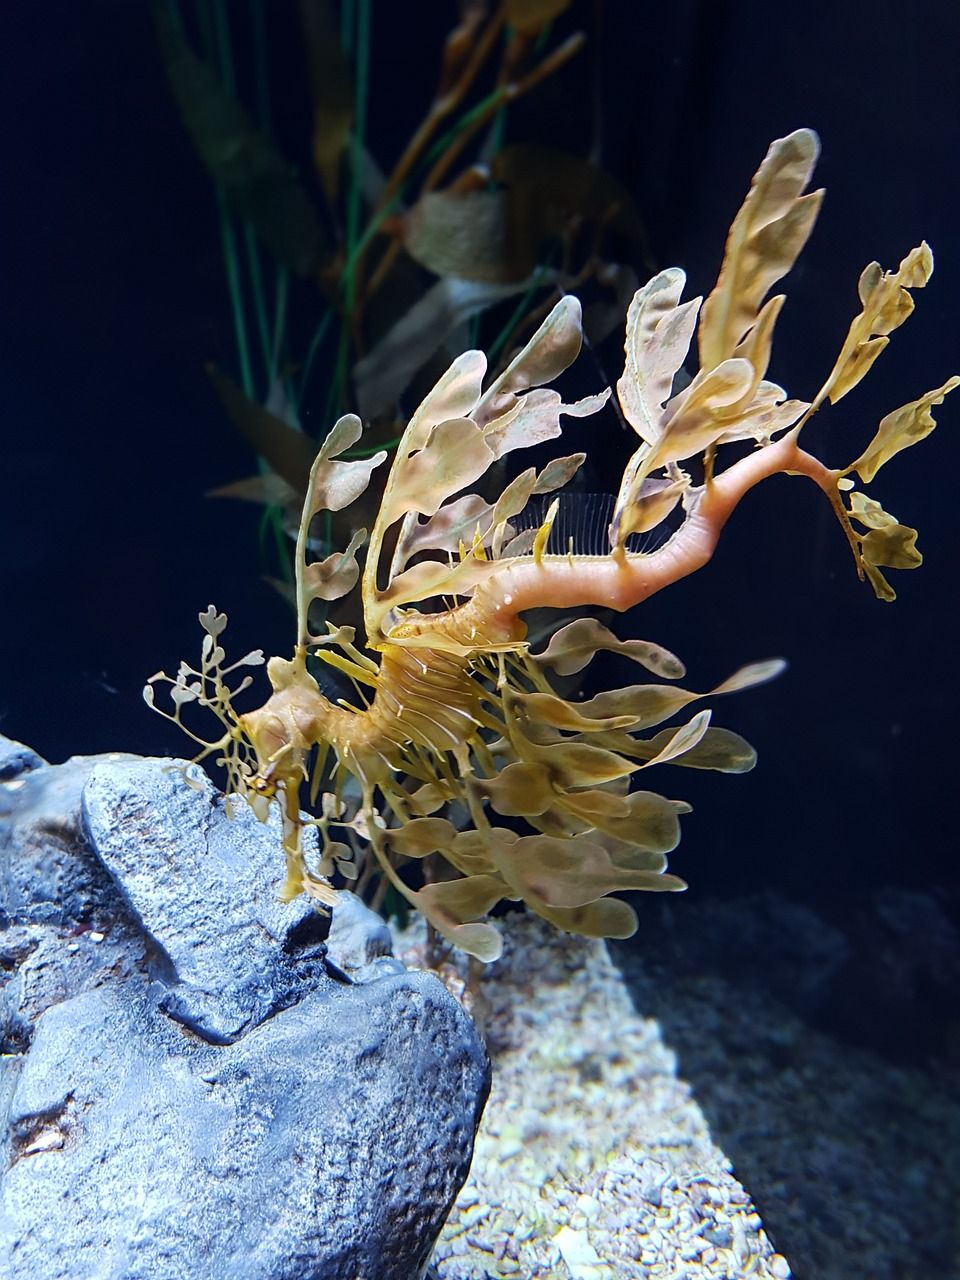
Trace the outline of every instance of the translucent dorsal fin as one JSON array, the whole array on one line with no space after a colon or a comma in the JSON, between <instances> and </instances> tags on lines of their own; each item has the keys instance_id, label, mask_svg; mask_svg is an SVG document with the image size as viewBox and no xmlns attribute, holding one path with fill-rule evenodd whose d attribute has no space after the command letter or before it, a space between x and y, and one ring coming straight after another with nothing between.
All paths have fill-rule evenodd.
<instances>
[{"instance_id":1,"label":"translucent dorsal fin","mask_svg":"<svg viewBox=\"0 0 960 1280\"><path fill-rule=\"evenodd\" d=\"M560 505L545 550L548 555L604 556L610 553L608 530L613 515L615 499L611 494L574 491L560 494ZM554 495L533 495L520 515L511 518L510 523L517 535L540 528ZM649 537L645 535L632 535L626 542L627 552L634 552L647 549ZM516 553L523 545L512 550L508 541L503 551L506 556Z\"/></svg>"}]
</instances>

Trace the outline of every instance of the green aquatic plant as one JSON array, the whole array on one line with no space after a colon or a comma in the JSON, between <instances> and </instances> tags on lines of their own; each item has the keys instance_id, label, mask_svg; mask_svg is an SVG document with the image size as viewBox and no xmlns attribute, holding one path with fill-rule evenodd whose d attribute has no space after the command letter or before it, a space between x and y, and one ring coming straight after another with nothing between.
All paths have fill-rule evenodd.
<instances>
[{"instance_id":1,"label":"green aquatic plant","mask_svg":"<svg viewBox=\"0 0 960 1280\"><path fill-rule=\"evenodd\" d=\"M415 25L453 24L441 41L435 76L423 68L403 89L413 105L422 97L423 116L393 158L368 127L378 15L369 0L303 0L296 6L228 6L224 0L154 0L155 25L163 68L186 132L215 189L236 349L235 368L209 364L210 379L229 420L258 454L259 474L218 487L213 494L265 504L273 584L289 597L293 572L289 532L295 530L317 441L310 424L327 425L348 408L361 412L368 426L362 449L392 448L402 431L397 400L422 393L446 364L488 326L491 360L520 333L531 333L559 292L592 289L590 337L596 341L617 324L637 280L628 264L642 247L642 229L630 194L612 177L586 158L507 137L514 104L557 75L577 76L587 36L574 25L581 15L597 26L598 14L569 0L481 0L423 15ZM281 49L296 49L281 101L301 82L301 164L295 167L286 151L296 143L296 113L289 110L292 137L277 137L270 71ZM332 548L342 526L330 519L314 532ZM414 43L432 44L418 29Z\"/></svg>"},{"instance_id":2,"label":"green aquatic plant","mask_svg":"<svg viewBox=\"0 0 960 1280\"><path fill-rule=\"evenodd\" d=\"M859 383L914 307L912 292L926 285L934 263L923 243L890 272L872 262L859 277L859 309L826 381L809 401L793 399L766 376L783 294L768 295L798 257L813 227L823 192L806 192L819 147L812 131L800 130L772 144L730 229L719 277L708 298L683 301L684 272L663 270L635 293L626 319L625 368L615 390L624 419L639 437L611 509L605 549L598 555L555 543L563 493L527 528L523 514L568 483L586 456L580 452L522 472L493 495L470 492L499 458L561 435L561 417L584 418L604 408L610 389L568 405L549 387L581 349L580 303L565 296L499 375L487 381L485 355L472 350L457 358L416 410L397 445L372 529L355 529L345 550L313 558L310 532L317 515L350 510L387 454L344 461L363 438L361 419L346 414L334 425L313 462L296 551L297 636L293 655L266 663L273 691L262 707L240 714L233 707L220 635L227 619L211 607L200 619L206 631L200 668L154 676L144 693L152 704L156 681L170 683L175 722L193 701L217 713L223 733L200 749L227 767L228 789L264 817L274 799L281 805L287 869L284 897L306 892L322 904L332 901L331 876L356 877L364 858L451 943L487 961L500 953L500 934L486 916L501 899L519 900L561 929L590 936L625 937L636 928L636 915L617 890L678 890L684 883L665 869L687 805L630 783L636 774L664 765L741 772L754 766L753 748L701 710L679 726L663 727L687 706L766 681L782 667L776 660L749 664L706 693L680 688L683 663L653 641L621 640L593 617L581 617L561 627L542 651L532 652L523 615L532 608L627 610L707 564L738 502L758 483L778 473L806 476L823 492L854 555L857 570L883 601L895 598L884 571L919 566L916 536L862 489L892 457L933 430L932 408L960 383L956 376L884 417L869 444L845 468L830 468L799 444L804 425L823 404L839 402ZM574 702L560 695L548 675L578 672L601 650L615 650L659 678ZM359 590L367 645L357 647L355 629L311 622L311 606ZM315 675L324 664L349 677L358 692L355 703L329 700ZM407 868L437 854L444 876L409 876ZM677 388L695 334L700 370ZM306 783L317 817L303 817L301 791ZM656 550L637 548L636 537L654 532ZM303 839L305 825L319 833L315 849Z\"/></svg>"}]
</instances>

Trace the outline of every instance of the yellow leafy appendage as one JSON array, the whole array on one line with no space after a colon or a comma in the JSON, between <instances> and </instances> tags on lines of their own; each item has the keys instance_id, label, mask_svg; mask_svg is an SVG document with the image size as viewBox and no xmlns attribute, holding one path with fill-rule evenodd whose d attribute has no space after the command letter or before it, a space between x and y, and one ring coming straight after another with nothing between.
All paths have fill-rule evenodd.
<instances>
[{"instance_id":1,"label":"yellow leafy appendage","mask_svg":"<svg viewBox=\"0 0 960 1280\"><path fill-rule=\"evenodd\" d=\"M191 701L216 711L224 736L202 746L228 768L229 786L263 817L275 797L284 814L285 897L305 891L322 903L334 900L328 877L356 875L358 850L373 857L382 875L453 944L487 961L500 953L500 935L485 916L502 899L519 900L564 931L621 938L636 929L636 913L615 892L684 888L665 868L687 805L631 783L633 776L660 764L743 772L755 763L751 746L700 711L678 727L662 727L690 704L766 681L781 668L777 661L748 665L706 694L677 687L685 671L677 658L650 641L622 640L587 616L562 627L539 654L529 651L523 614L530 609L629 608L709 562L721 530L744 494L771 474L807 475L831 501L864 576L883 600L894 596L882 570L917 566L916 534L852 484L853 472L866 484L893 455L933 430L932 408L960 383L958 376L885 417L871 442L848 468L832 470L798 445L802 426L824 401L837 402L859 382L913 307L910 290L925 286L933 268L924 243L890 273L871 263L859 278L860 307L829 377L810 402L793 400L765 375L783 295L766 296L793 264L811 232L823 193L805 193L819 147L814 133L803 129L773 143L730 230L718 282L707 300L680 301L686 277L679 268L662 271L637 292L629 309L619 403L640 444L625 468L603 555L551 553L548 540L562 492L537 529L518 533L530 501L563 488L585 458L581 453L520 473L493 502L468 491L505 454L560 436L562 416L585 417L603 408L610 390L569 405L547 386L577 357L581 343L579 302L564 296L525 347L485 389L486 359L478 350L460 355L418 408L400 441L370 535L358 528L345 551L309 560L309 529L317 512L344 510L360 496L386 455L344 461L363 433L359 418L348 414L334 425L314 462L298 540L296 564L298 635L293 657L266 664L273 692L260 710L234 713L219 636L227 619L211 607L201 618L206 634L200 668L152 678L172 685L174 721ZM548 673L570 674L611 648L660 678L572 703L553 689ZM367 635L364 651L349 627L310 632L310 605L354 591L359 586ZM358 689L358 705L330 702L308 668L308 656L347 674ZM404 865L440 854L450 877L412 887ZM650 554L629 549L630 536L658 529L671 515L677 528ZM676 394L673 388L696 332L701 368ZM300 790L311 779L311 803L320 791L319 817L303 819ZM301 834L306 820L319 832L319 856L307 855ZM700 484L681 466L702 457ZM259 651L234 665L263 662Z\"/></svg>"}]
</instances>

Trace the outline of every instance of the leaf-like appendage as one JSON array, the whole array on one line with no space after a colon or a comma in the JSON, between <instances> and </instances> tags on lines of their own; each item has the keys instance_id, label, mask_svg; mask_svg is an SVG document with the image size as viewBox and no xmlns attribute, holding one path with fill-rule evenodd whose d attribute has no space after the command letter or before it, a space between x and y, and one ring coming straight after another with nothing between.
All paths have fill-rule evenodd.
<instances>
[{"instance_id":1,"label":"leaf-like appendage","mask_svg":"<svg viewBox=\"0 0 960 1280\"><path fill-rule=\"evenodd\" d=\"M366 530L361 529L355 532L347 548L342 552L335 552L321 560L304 566L303 581L307 604L314 599L330 601L340 598L352 590L359 579L359 566L356 559L356 553L366 539ZM323 639L311 636L311 640Z\"/></svg>"},{"instance_id":2,"label":"leaf-like appendage","mask_svg":"<svg viewBox=\"0 0 960 1280\"><path fill-rule=\"evenodd\" d=\"M569 483L586 459L586 454L582 452L554 459L550 462L537 474L533 489L533 494L542 495L560 489Z\"/></svg>"},{"instance_id":3,"label":"leaf-like appendage","mask_svg":"<svg viewBox=\"0 0 960 1280\"><path fill-rule=\"evenodd\" d=\"M338 511L348 506L366 490L373 470L387 458L387 451L380 451L370 458L344 462L333 460L356 444L362 436L362 423L356 415L348 414L338 419L325 438L311 468L298 534L295 561L295 583L298 623L298 644L303 645L308 639L317 639L309 633L309 609L313 599L330 601L341 597L353 589L359 578L359 567L354 556L366 538L366 530L355 531L346 550L332 553L320 561L307 563L306 557L312 520L321 510Z\"/></svg>"},{"instance_id":4,"label":"leaf-like appendage","mask_svg":"<svg viewBox=\"0 0 960 1280\"><path fill-rule=\"evenodd\" d=\"M218 612L212 603L207 609L198 615L199 621L207 635L216 638L225 629L228 620L226 614Z\"/></svg>"},{"instance_id":5,"label":"leaf-like appendage","mask_svg":"<svg viewBox=\"0 0 960 1280\"><path fill-rule=\"evenodd\" d=\"M672 759L671 763L684 767L692 767L732 773L741 773L751 771L756 763L756 753L753 747L741 736L727 729L710 726L695 746ZM634 745L634 754L649 761L668 748L676 732L667 728L646 741L631 739ZM623 744L617 743L618 749L623 749Z\"/></svg>"},{"instance_id":6,"label":"leaf-like appendage","mask_svg":"<svg viewBox=\"0 0 960 1280\"><path fill-rule=\"evenodd\" d=\"M914 303L909 290L926 286L933 270L933 257L929 246L923 242L905 257L896 271L884 272L879 263L873 262L865 268L859 280L858 289L862 309L852 322L834 367L812 403L817 407L828 397L831 403L836 403L860 382L889 341L889 334L905 322L914 309Z\"/></svg>"},{"instance_id":7,"label":"leaf-like appendage","mask_svg":"<svg viewBox=\"0 0 960 1280\"><path fill-rule=\"evenodd\" d=\"M594 619L584 618L570 623L558 631L543 652L530 655L538 663L551 666L559 675L569 675L582 670L599 650L610 650L627 656L654 673L668 679L682 678L686 669L677 657L661 646L641 640L622 641L612 632Z\"/></svg>"},{"instance_id":8,"label":"leaf-like appendage","mask_svg":"<svg viewBox=\"0 0 960 1280\"><path fill-rule=\"evenodd\" d=\"M750 688L775 678L783 672L786 664L779 658L745 665L711 690L700 693L669 685L648 684L631 686L598 694L591 698L577 704L577 711L584 717L602 722L613 717L630 720L632 730L649 728L661 723L680 711L693 702Z\"/></svg>"},{"instance_id":9,"label":"leaf-like appendage","mask_svg":"<svg viewBox=\"0 0 960 1280\"><path fill-rule=\"evenodd\" d=\"M601 898L582 907L570 909L540 906L536 913L563 931L586 937L617 939L631 938L636 932L639 923L636 913L628 903L616 898ZM676 887L685 887L681 880Z\"/></svg>"},{"instance_id":10,"label":"leaf-like appendage","mask_svg":"<svg viewBox=\"0 0 960 1280\"><path fill-rule=\"evenodd\" d=\"M628 311L626 324L624 372L617 384L618 399L626 419L642 439L652 446L658 442L662 431L663 405L670 398L674 379L688 352L702 299L697 298L680 306L679 301L685 282L685 273L678 268L671 268L657 275L635 294Z\"/></svg>"},{"instance_id":11,"label":"leaf-like appendage","mask_svg":"<svg viewBox=\"0 0 960 1280\"><path fill-rule=\"evenodd\" d=\"M605 847L586 834L567 839L541 835L519 837L511 843L502 842L497 845L497 870L515 894L523 899L532 910L539 913L541 907L566 909L582 907L604 898L608 893L633 889L668 891L685 888L685 884L676 877L648 870L618 867Z\"/></svg>"},{"instance_id":12,"label":"leaf-like appendage","mask_svg":"<svg viewBox=\"0 0 960 1280\"><path fill-rule=\"evenodd\" d=\"M508 764L492 779L477 780L474 785L479 793L489 798L494 809L503 816L535 816L545 812L556 800L549 772L544 764L516 761Z\"/></svg>"},{"instance_id":13,"label":"leaf-like appendage","mask_svg":"<svg viewBox=\"0 0 960 1280\"><path fill-rule=\"evenodd\" d=\"M656 753L646 763L647 767L675 761L691 753L703 739L708 729L712 713L709 709L698 713L686 724L675 730L671 731Z\"/></svg>"},{"instance_id":14,"label":"leaf-like appendage","mask_svg":"<svg viewBox=\"0 0 960 1280\"><path fill-rule=\"evenodd\" d=\"M893 411L882 419L874 437L859 458L846 469L844 475L856 470L864 483L869 483L885 463L899 452L925 438L937 426L930 409L942 403L946 395L960 385L960 377L954 376L937 389L929 391L917 400L909 403Z\"/></svg>"},{"instance_id":15,"label":"leaf-like appendage","mask_svg":"<svg viewBox=\"0 0 960 1280\"><path fill-rule=\"evenodd\" d=\"M494 461L516 448L531 446L560 434L560 415L580 417L595 413L607 400L609 391L566 406L553 390L527 388L556 376L573 359L580 347L580 307L576 299L565 297L556 305L527 344L482 396L479 390L487 362L480 352L468 352L458 358L421 404L400 441L371 537L363 579L363 604L369 641L375 646L384 640L384 621L391 610L438 593L466 595L493 571L480 552L492 540L499 548L506 534L506 520L520 510L532 491L544 491L573 471L572 463L544 476L520 478L495 510L489 527L469 530L472 553L454 567L435 560L405 568L415 549L427 549L425 527L411 517L415 512L441 521L435 528L446 537L462 524L464 512L470 510L471 497L450 502L458 492L480 478ZM379 562L386 532L400 520L402 524L386 585L379 585ZM461 641L448 637L437 642L452 653L463 648ZM394 636L396 642L416 646L417 636ZM448 518L440 515L448 501L452 512Z\"/></svg>"},{"instance_id":16,"label":"leaf-like appendage","mask_svg":"<svg viewBox=\"0 0 960 1280\"><path fill-rule=\"evenodd\" d=\"M589 416L604 406L609 396L609 390L569 405L563 404L558 393L551 390L536 389L518 398L504 413L489 421L484 429L484 438L496 459L516 449L534 446L561 435L560 415L579 417Z\"/></svg>"},{"instance_id":17,"label":"leaf-like appendage","mask_svg":"<svg viewBox=\"0 0 960 1280\"><path fill-rule=\"evenodd\" d=\"M679 814L688 811L689 807L650 791L631 791L626 797L614 797L622 803L622 810L583 803L588 797L594 800L608 793L576 793L570 801L590 817L593 828L590 838L602 843L617 864L650 871L661 871L665 865L665 855L673 851L680 842Z\"/></svg>"},{"instance_id":18,"label":"leaf-like appendage","mask_svg":"<svg viewBox=\"0 0 960 1280\"><path fill-rule=\"evenodd\" d=\"M811 406L806 402L787 398L784 388L762 379L757 385L747 405L735 405L731 421L722 409L717 415L718 424L724 428L714 443L719 445L745 439L754 439L758 444L767 445L778 434L798 421Z\"/></svg>"},{"instance_id":19,"label":"leaf-like appendage","mask_svg":"<svg viewBox=\"0 0 960 1280\"><path fill-rule=\"evenodd\" d=\"M733 355L749 330L758 324L761 304L774 283L789 272L812 230L823 196L822 190L803 195L819 153L819 142L813 130L802 129L772 143L755 176L749 192L729 231L721 270L715 288L703 304L698 335L701 368L708 371ZM772 326L778 304L765 319Z\"/></svg>"},{"instance_id":20,"label":"leaf-like appendage","mask_svg":"<svg viewBox=\"0 0 960 1280\"><path fill-rule=\"evenodd\" d=\"M922 565L922 556L916 547L917 531L900 523L877 502L861 492L853 491L849 493L849 515L851 520L865 528L866 534L853 534L857 544L859 564L878 598L886 602L896 600L896 593L879 568L913 569Z\"/></svg>"},{"instance_id":21,"label":"leaf-like appendage","mask_svg":"<svg viewBox=\"0 0 960 1280\"><path fill-rule=\"evenodd\" d=\"M575 360L582 344L581 311L579 299L567 294L555 306L522 350L483 394L474 415L482 426L512 406L514 393L551 382Z\"/></svg>"},{"instance_id":22,"label":"leaf-like appendage","mask_svg":"<svg viewBox=\"0 0 960 1280\"><path fill-rule=\"evenodd\" d=\"M688 387L671 402L660 438L647 459L646 470L692 457L718 441L727 428L722 421L723 410L742 403L755 383L753 366L746 359L732 358L699 374Z\"/></svg>"},{"instance_id":23,"label":"leaf-like appendage","mask_svg":"<svg viewBox=\"0 0 960 1280\"><path fill-rule=\"evenodd\" d=\"M582 704L573 704L561 697L540 692L519 695L519 701L530 718L557 728L573 732L598 731L633 726L634 717L628 713L612 712L603 718L582 714Z\"/></svg>"},{"instance_id":24,"label":"leaf-like appendage","mask_svg":"<svg viewBox=\"0 0 960 1280\"><path fill-rule=\"evenodd\" d=\"M436 514L425 522L419 522L416 512L409 512L403 523L391 566L391 578L396 576L416 553L423 551L453 552L457 550L461 543L472 541L474 531L490 529L494 507L476 494L468 494L441 507Z\"/></svg>"},{"instance_id":25,"label":"leaf-like appendage","mask_svg":"<svg viewBox=\"0 0 960 1280\"><path fill-rule=\"evenodd\" d=\"M433 428L423 447L405 459L397 471L389 496L389 505L384 498L386 510L382 512L386 525L391 524L410 510L432 517L448 497L474 482L486 471L495 458L475 422L468 418L456 418L441 422Z\"/></svg>"},{"instance_id":26,"label":"leaf-like appendage","mask_svg":"<svg viewBox=\"0 0 960 1280\"><path fill-rule=\"evenodd\" d=\"M502 950L502 939L497 928L481 919L498 901L509 893L509 888L499 876L481 873L454 880L431 883L420 890L409 894L410 900L434 927L455 946L485 962L490 962L498 958Z\"/></svg>"},{"instance_id":27,"label":"leaf-like appendage","mask_svg":"<svg viewBox=\"0 0 960 1280\"><path fill-rule=\"evenodd\" d=\"M406 857L419 858L425 857L449 846L457 836L457 829L447 819L432 817L413 818L400 828L386 830L383 834L384 839L396 853Z\"/></svg>"}]
</instances>

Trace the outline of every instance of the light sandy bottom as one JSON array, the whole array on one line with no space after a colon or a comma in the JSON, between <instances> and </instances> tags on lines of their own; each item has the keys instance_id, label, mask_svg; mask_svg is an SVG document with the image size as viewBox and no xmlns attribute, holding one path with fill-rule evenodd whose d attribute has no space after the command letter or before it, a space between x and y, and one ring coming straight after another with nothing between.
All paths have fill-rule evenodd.
<instances>
[{"instance_id":1,"label":"light sandy bottom","mask_svg":"<svg viewBox=\"0 0 960 1280\"><path fill-rule=\"evenodd\" d=\"M504 930L506 944L503 959L483 969L478 992L464 999L484 1029L493 1062L493 1087L477 1140L472 1170L435 1250L433 1265L440 1280L487 1280L504 1277L586 1280L698 1280L702 1277L787 1280L791 1273L786 1259L774 1251L747 1191L736 1180L687 1084L677 1076L675 1056L663 1043L657 1022L638 1016L603 943L561 935L531 916L515 916ZM414 933L397 948L410 965L423 956ZM458 995L463 989L466 967L442 975Z\"/></svg>"}]
</instances>

